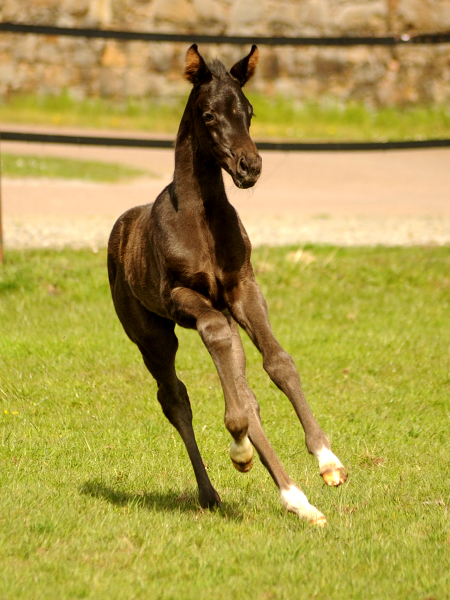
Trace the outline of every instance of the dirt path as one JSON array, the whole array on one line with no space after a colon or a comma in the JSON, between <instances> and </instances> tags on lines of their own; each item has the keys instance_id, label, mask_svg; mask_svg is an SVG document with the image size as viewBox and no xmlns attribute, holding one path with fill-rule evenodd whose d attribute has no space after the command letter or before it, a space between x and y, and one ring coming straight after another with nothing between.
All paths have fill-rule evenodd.
<instances>
[{"instance_id":1,"label":"dirt path","mask_svg":"<svg viewBox=\"0 0 450 600\"><path fill-rule=\"evenodd\" d=\"M263 152L263 174L255 188L245 191L239 190L227 179L229 198L240 214L254 242L271 244L317 242L348 245L363 244L450 244L450 148L383 152ZM19 180L3 179L2 184L5 241L6 247L80 245L103 246L113 222L126 208L152 201L171 179L173 168L173 150L109 148L3 142L1 151L25 154L50 155L117 162L150 170L158 176L117 184L92 184L58 180Z\"/></svg>"}]
</instances>

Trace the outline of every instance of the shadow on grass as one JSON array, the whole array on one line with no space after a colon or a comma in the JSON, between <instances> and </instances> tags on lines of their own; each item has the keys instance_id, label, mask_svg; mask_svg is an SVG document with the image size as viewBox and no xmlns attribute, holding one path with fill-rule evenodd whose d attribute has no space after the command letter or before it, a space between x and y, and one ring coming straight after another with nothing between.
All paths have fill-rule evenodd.
<instances>
[{"instance_id":1,"label":"shadow on grass","mask_svg":"<svg viewBox=\"0 0 450 600\"><path fill-rule=\"evenodd\" d=\"M234 506L228 503L219 507L206 511L200 507L196 493L185 491L180 494L173 492L162 493L154 492L126 492L107 485L103 481L93 480L85 482L80 488L80 493L95 498L103 499L116 506L126 506L142 508L148 510L165 512L170 511L188 513L194 513L213 512L227 519L231 519L237 521L243 521L243 514Z\"/></svg>"}]
</instances>

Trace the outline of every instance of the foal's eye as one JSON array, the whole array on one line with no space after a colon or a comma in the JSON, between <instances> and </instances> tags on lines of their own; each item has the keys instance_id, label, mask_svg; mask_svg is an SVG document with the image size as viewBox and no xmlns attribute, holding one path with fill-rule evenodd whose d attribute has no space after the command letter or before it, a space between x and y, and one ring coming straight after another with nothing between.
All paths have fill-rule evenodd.
<instances>
[{"instance_id":1,"label":"foal's eye","mask_svg":"<svg viewBox=\"0 0 450 600\"><path fill-rule=\"evenodd\" d=\"M210 113L206 112L203 116L206 123L209 123L213 121L214 120L214 116Z\"/></svg>"}]
</instances>

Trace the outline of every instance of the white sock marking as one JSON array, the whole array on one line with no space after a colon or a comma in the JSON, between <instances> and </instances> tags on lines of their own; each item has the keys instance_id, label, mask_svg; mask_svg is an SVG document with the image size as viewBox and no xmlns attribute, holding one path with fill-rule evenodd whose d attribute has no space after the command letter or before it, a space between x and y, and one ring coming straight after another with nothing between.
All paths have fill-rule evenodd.
<instances>
[{"instance_id":1,"label":"white sock marking","mask_svg":"<svg viewBox=\"0 0 450 600\"><path fill-rule=\"evenodd\" d=\"M253 457L253 447L250 442L247 435L238 442L233 439L230 450L230 456L233 461L239 464L245 464L251 461Z\"/></svg>"},{"instance_id":2,"label":"white sock marking","mask_svg":"<svg viewBox=\"0 0 450 600\"><path fill-rule=\"evenodd\" d=\"M337 469L343 467L342 463L339 460L334 454L333 452L325 447L321 447L323 448L316 452L314 454L317 459L319 463L319 467L320 473L327 468L332 468Z\"/></svg>"},{"instance_id":3,"label":"white sock marking","mask_svg":"<svg viewBox=\"0 0 450 600\"><path fill-rule=\"evenodd\" d=\"M296 513L299 517L322 525L326 524L326 519L322 513L309 503L304 493L299 488L292 484L287 490L280 490L281 501L284 508L290 512Z\"/></svg>"}]
</instances>

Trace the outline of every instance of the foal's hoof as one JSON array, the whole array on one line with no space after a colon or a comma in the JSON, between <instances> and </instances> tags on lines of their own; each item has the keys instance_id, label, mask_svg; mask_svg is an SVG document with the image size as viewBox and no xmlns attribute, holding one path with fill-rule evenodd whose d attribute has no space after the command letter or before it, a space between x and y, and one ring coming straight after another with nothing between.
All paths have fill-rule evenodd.
<instances>
[{"instance_id":1,"label":"foal's hoof","mask_svg":"<svg viewBox=\"0 0 450 600\"><path fill-rule=\"evenodd\" d=\"M311 519L311 524L322 528L326 526L327 522L327 521L326 517L322 514L312 520Z\"/></svg>"},{"instance_id":2,"label":"foal's hoof","mask_svg":"<svg viewBox=\"0 0 450 600\"><path fill-rule=\"evenodd\" d=\"M345 471L344 467L331 467L326 469L320 473L325 483L329 486L338 486L346 482L348 478L348 476Z\"/></svg>"},{"instance_id":3,"label":"foal's hoof","mask_svg":"<svg viewBox=\"0 0 450 600\"><path fill-rule=\"evenodd\" d=\"M201 508L206 509L212 509L216 507L219 507L222 503L220 496L214 488L206 494L199 494L199 501Z\"/></svg>"},{"instance_id":4,"label":"foal's hoof","mask_svg":"<svg viewBox=\"0 0 450 600\"><path fill-rule=\"evenodd\" d=\"M233 440L230 450L230 457L235 468L239 471L243 473L250 471L253 465L253 447L250 442L247 436L238 441Z\"/></svg>"},{"instance_id":5,"label":"foal's hoof","mask_svg":"<svg viewBox=\"0 0 450 600\"><path fill-rule=\"evenodd\" d=\"M248 462L244 463L241 462L237 462L232 459L231 459L234 466L239 472L245 473L250 471L253 466L254 463L253 458Z\"/></svg>"}]
</instances>

